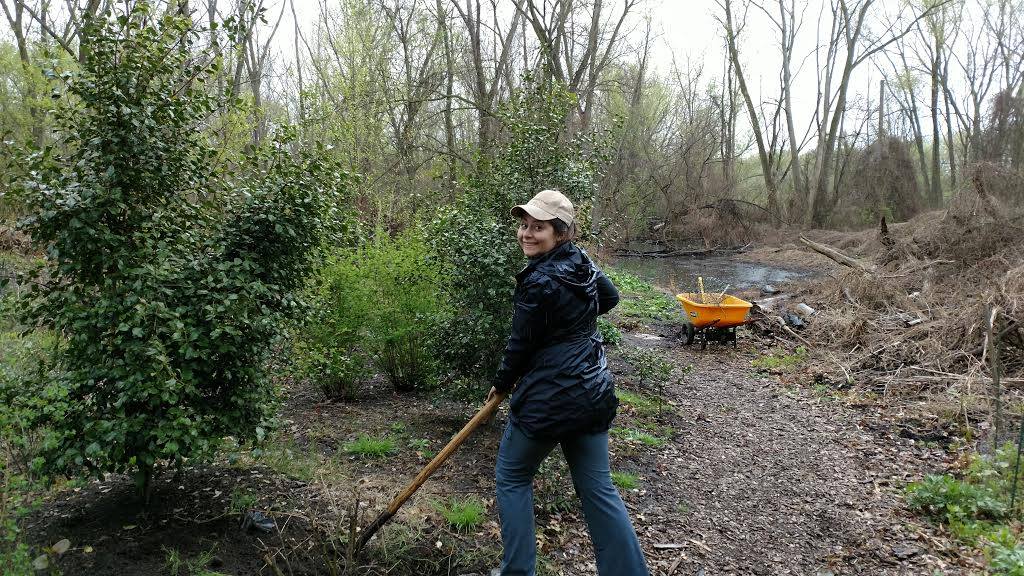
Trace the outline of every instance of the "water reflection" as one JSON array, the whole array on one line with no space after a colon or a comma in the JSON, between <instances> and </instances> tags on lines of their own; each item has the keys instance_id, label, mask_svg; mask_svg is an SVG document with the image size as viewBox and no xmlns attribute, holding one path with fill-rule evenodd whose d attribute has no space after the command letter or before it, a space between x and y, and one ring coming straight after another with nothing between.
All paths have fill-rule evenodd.
<instances>
[{"instance_id":1,"label":"water reflection","mask_svg":"<svg viewBox=\"0 0 1024 576\"><path fill-rule=\"evenodd\" d=\"M709 292L716 292L728 289L732 291L748 288L759 288L767 284L777 285L783 282L812 275L809 270L787 269L762 264L740 261L728 256L697 258L686 257L670 258L619 257L606 262L617 268L631 272L662 288L670 290L674 293L696 291L696 277L703 276L705 289Z\"/></svg>"}]
</instances>

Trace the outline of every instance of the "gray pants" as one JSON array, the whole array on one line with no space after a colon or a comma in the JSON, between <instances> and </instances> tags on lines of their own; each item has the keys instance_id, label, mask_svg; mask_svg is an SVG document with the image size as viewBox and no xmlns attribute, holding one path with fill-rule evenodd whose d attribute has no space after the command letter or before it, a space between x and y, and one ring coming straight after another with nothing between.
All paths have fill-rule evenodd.
<instances>
[{"instance_id":1,"label":"gray pants","mask_svg":"<svg viewBox=\"0 0 1024 576\"><path fill-rule=\"evenodd\" d=\"M529 438L511 422L504 433L498 455L496 470L497 497L504 551L501 572L502 576L534 576L536 564L535 529L532 482L539 466L556 444L560 444L571 473L575 489L580 500L595 551L598 574L602 576L649 576L640 545L624 505L610 477L607 433L582 435L558 441L540 441Z\"/></svg>"}]
</instances>

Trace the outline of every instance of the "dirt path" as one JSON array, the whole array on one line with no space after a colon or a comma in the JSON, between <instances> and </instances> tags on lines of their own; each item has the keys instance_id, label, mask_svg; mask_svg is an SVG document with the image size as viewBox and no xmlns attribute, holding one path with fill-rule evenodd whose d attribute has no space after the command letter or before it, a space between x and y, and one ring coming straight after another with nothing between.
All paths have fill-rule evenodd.
<instances>
[{"instance_id":1,"label":"dirt path","mask_svg":"<svg viewBox=\"0 0 1024 576\"><path fill-rule=\"evenodd\" d=\"M906 482L947 466L947 452L895 434L873 406L851 407L820 389L785 385L778 376L757 374L749 362L761 352L757 341L744 334L736 350L712 345L706 352L679 344L668 331L654 327L627 334L627 347L654 348L679 366L694 365L685 379L663 390L670 406L659 416L624 403L611 441L613 470L637 475L638 486L622 492L655 575L793 574L819 576L850 574L980 574L965 551L906 513L901 494ZM220 462L190 471L185 482L167 478L158 492L159 507L142 516L131 510L131 480L114 476L58 495L33 518L28 534L39 545L69 537L75 548L58 563L65 574L168 574L171 551L186 559L214 550L210 567L223 574L275 574L265 561L273 557L284 574L325 574L341 560L336 538L343 532L354 485L371 517L472 414L473 405L400 397L379 390L358 405L323 404L312 390L297 389L288 402L279 452L259 462ZM500 418L471 439L380 535L359 574L479 574L497 562L500 543L492 494L494 456L502 423ZM594 575L593 554L560 456L556 453L539 476L536 490L542 574ZM437 502L470 496L487 505L486 521L467 534L452 532L437 512ZM263 536L240 531L231 501L250 494L256 505L278 519L279 533ZM360 434L391 435L398 453L384 460L361 459L346 454L342 447ZM644 393L632 380L632 371L616 351L611 360L622 390ZM622 430L645 431L665 441L652 447Z\"/></svg>"},{"instance_id":2,"label":"dirt path","mask_svg":"<svg viewBox=\"0 0 1024 576\"><path fill-rule=\"evenodd\" d=\"M900 493L908 481L944 465L945 452L887 432L872 409L851 409L826 394L781 384L778 377L757 374L750 366L755 344L741 341L738 351L714 346L703 352L667 341L637 340L634 334L631 344L659 346L680 364L695 366L684 382L670 387L666 394L678 404L678 433L658 456L656 472L649 474L647 493L634 504L641 536L653 565L667 570L678 561L677 574L898 574L967 573L968 567L951 566L943 551L955 546L906 514ZM659 549L658 543L681 544L680 549Z\"/></svg>"}]
</instances>

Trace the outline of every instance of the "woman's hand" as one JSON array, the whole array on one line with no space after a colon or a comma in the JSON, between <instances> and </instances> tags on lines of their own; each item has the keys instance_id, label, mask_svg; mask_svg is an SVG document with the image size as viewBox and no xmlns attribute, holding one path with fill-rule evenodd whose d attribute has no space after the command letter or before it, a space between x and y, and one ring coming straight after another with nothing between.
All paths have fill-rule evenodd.
<instances>
[{"instance_id":1,"label":"woman's hand","mask_svg":"<svg viewBox=\"0 0 1024 576\"><path fill-rule=\"evenodd\" d=\"M485 402L485 403L489 403L495 396L499 394L498 390L494 387L492 386L486 397Z\"/></svg>"}]
</instances>

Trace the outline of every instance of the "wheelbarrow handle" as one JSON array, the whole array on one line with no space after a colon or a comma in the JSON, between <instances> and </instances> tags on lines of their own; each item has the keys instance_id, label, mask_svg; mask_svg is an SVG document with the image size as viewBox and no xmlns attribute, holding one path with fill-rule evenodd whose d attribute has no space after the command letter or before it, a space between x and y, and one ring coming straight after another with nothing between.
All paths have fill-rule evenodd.
<instances>
[{"instance_id":1,"label":"wheelbarrow handle","mask_svg":"<svg viewBox=\"0 0 1024 576\"><path fill-rule=\"evenodd\" d=\"M499 392L495 394L449 442L417 475L403 491L397 495L383 512L363 530L355 547L356 552L360 551L374 534L397 513L399 509L427 480L473 432L480 424L486 421L492 416L507 394Z\"/></svg>"}]
</instances>

